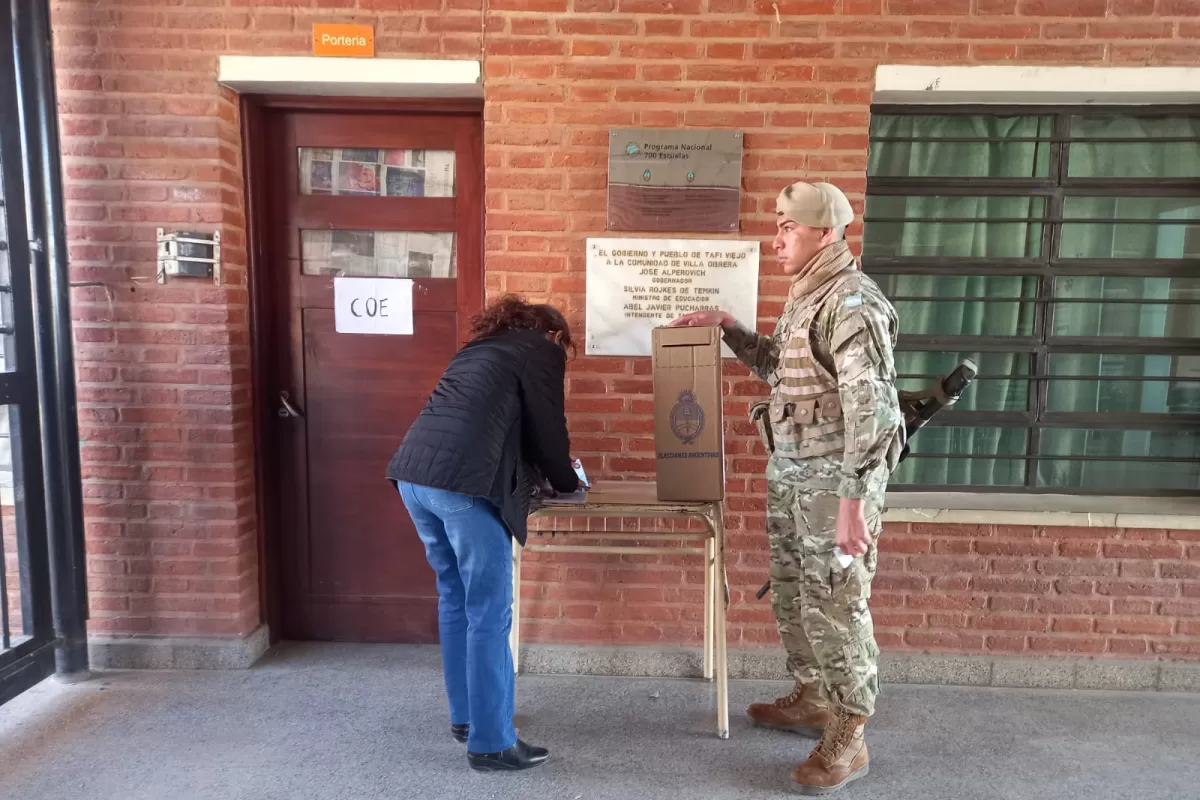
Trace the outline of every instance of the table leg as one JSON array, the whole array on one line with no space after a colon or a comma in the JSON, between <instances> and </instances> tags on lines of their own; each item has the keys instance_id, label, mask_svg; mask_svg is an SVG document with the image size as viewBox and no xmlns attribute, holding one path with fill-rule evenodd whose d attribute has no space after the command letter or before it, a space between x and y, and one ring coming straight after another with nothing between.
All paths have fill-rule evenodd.
<instances>
[{"instance_id":1,"label":"table leg","mask_svg":"<svg viewBox=\"0 0 1200 800\"><path fill-rule=\"evenodd\" d=\"M512 613L510 636L510 647L514 671L519 673L520 635L521 581L521 562L522 546L514 537L512 543L512 586L513 590Z\"/></svg>"},{"instance_id":2,"label":"table leg","mask_svg":"<svg viewBox=\"0 0 1200 800\"><path fill-rule=\"evenodd\" d=\"M714 566L715 654L715 664L717 688L718 722L718 736L722 739L729 739L727 639L726 620L726 581L724 559L724 543L723 504L718 503L714 509L712 522L713 526L715 555Z\"/></svg>"},{"instance_id":3,"label":"table leg","mask_svg":"<svg viewBox=\"0 0 1200 800\"><path fill-rule=\"evenodd\" d=\"M711 681L714 677L713 650L714 643L716 590L715 586L716 582L714 573L715 565L714 559L715 539L715 534L706 539L705 546L704 566L705 570L703 676L707 680Z\"/></svg>"}]
</instances>

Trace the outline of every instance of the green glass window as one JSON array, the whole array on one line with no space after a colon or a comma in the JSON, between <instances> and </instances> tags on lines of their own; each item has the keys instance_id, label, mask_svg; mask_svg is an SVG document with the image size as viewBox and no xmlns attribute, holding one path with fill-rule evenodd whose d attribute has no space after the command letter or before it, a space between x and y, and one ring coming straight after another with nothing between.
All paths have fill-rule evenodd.
<instances>
[{"instance_id":1,"label":"green glass window","mask_svg":"<svg viewBox=\"0 0 1200 800\"><path fill-rule=\"evenodd\" d=\"M1001 109L983 115L972 108L878 107L872 113L862 264L896 306L901 329L896 361L900 389L923 389L965 357L977 362L980 375L964 397L913 438L910 456L893 477L893 486L924 490L1015 491L1067 493L1192 494L1200 493L1200 110L1171 108Z\"/></svg>"},{"instance_id":2,"label":"green glass window","mask_svg":"<svg viewBox=\"0 0 1200 800\"><path fill-rule=\"evenodd\" d=\"M1120 414L1200 414L1200 355L1088 353L1051 353L1048 359L1049 374L1046 410L1052 412Z\"/></svg>"},{"instance_id":3,"label":"green glass window","mask_svg":"<svg viewBox=\"0 0 1200 800\"><path fill-rule=\"evenodd\" d=\"M874 227L869 243L864 241L864 257L899 256L1006 258L1028 258L1040 255L1046 203L1044 198L1015 197L925 196L873 196L868 199L867 210Z\"/></svg>"},{"instance_id":4,"label":"green glass window","mask_svg":"<svg viewBox=\"0 0 1200 800\"><path fill-rule=\"evenodd\" d=\"M871 126L872 147L869 170L871 175L906 177L912 175L951 177L1017 178L1047 176L1050 170L1050 151L1053 117L1045 115L994 116L990 115L937 115L875 114Z\"/></svg>"},{"instance_id":5,"label":"green glass window","mask_svg":"<svg viewBox=\"0 0 1200 800\"><path fill-rule=\"evenodd\" d=\"M1117 259L1152 260L1200 258L1200 197L1096 197L1073 196L1065 198L1060 257L1064 259Z\"/></svg>"},{"instance_id":6,"label":"green glass window","mask_svg":"<svg viewBox=\"0 0 1200 800\"><path fill-rule=\"evenodd\" d=\"M986 411L991 412L1022 412L1028 410L1033 359L1028 352L978 351L930 351L902 350L895 353L898 390L919 391L928 387L935 380L946 373L948 365L953 365L964 359L972 359L980 370L970 390L956 403L943 411L943 415L957 415L966 412ZM929 431L923 431L916 441L921 443Z\"/></svg>"},{"instance_id":7,"label":"green glass window","mask_svg":"<svg viewBox=\"0 0 1200 800\"><path fill-rule=\"evenodd\" d=\"M1068 173L1070 177L1091 178L1147 178L1200 177L1200 152L1195 145L1200 138L1200 116L1172 116L1152 118L1118 115L1072 116Z\"/></svg>"}]
</instances>

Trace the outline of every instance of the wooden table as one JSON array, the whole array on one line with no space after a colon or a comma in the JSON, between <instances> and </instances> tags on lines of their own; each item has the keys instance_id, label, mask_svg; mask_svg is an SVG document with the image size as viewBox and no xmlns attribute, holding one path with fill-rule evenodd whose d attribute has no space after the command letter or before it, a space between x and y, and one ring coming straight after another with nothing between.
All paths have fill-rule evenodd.
<instances>
[{"instance_id":1,"label":"wooden table","mask_svg":"<svg viewBox=\"0 0 1200 800\"><path fill-rule=\"evenodd\" d=\"M724 560L723 502L703 502L658 501L655 483L596 481L583 504L562 503L551 500L530 515L530 519L573 517L588 518L666 518L675 517L701 520L705 526L704 532L678 532L530 531L525 549L513 541L513 608L510 641L515 668L519 669L521 553L523 549L533 552L564 552L645 555L697 555L703 557L705 566L703 675L706 680L717 680L717 734L722 739L729 738L726 620L727 599ZM650 541L703 541L703 547L649 546L643 544L601 545L546 544L546 539L553 533L555 540L572 536L613 540Z\"/></svg>"}]
</instances>

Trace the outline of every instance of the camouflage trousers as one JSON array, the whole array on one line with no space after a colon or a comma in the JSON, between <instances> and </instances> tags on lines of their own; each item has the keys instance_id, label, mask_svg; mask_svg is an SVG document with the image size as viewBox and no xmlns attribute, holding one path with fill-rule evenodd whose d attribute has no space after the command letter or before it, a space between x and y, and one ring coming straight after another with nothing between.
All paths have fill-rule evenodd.
<instances>
[{"instance_id":1,"label":"camouflage trousers","mask_svg":"<svg viewBox=\"0 0 1200 800\"><path fill-rule=\"evenodd\" d=\"M864 514L872 540L868 552L843 569L834 555L841 460L829 457L794 459L774 455L768 465L768 534L771 552L771 588L779 632L788 655L788 668L800 684L820 686L822 696L861 716L872 716L878 691L877 650L868 604L871 584L877 565L877 542L882 526L882 513L888 473L883 467L868 480L870 491L864 501Z\"/></svg>"}]
</instances>

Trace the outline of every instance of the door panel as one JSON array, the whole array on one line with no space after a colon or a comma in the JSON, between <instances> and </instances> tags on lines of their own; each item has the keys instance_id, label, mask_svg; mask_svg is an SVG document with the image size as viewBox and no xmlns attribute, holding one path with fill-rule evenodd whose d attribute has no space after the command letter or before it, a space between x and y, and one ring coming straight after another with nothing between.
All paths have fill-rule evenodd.
<instances>
[{"instance_id":1,"label":"door panel","mask_svg":"<svg viewBox=\"0 0 1200 800\"><path fill-rule=\"evenodd\" d=\"M480 119L474 115L277 112L266 118L265 134L282 146L267 148L270 196L269 292L278 300L270 324L275 335L277 363L267 368L264 425L271 427L275 448L273 494L267 506L281 560L281 625L287 638L357 641L428 642L437 641L437 592L422 546L395 489L384 477L388 461L463 340L469 317L480 309L483 295ZM341 334L335 330L333 283L335 276L413 276L414 334L410 336ZM278 392L288 392L294 415L274 401ZM446 259L445 244L453 241L453 259ZM446 176L452 152L453 189Z\"/></svg>"},{"instance_id":2,"label":"door panel","mask_svg":"<svg viewBox=\"0 0 1200 800\"><path fill-rule=\"evenodd\" d=\"M293 210L295 223L300 229L323 228L377 229L384 230L436 231L452 230L456 220L456 199L442 198L422 198L324 197L312 196L297 199ZM299 256L299 239L293 242L295 257ZM397 227L397 222L403 220L403 227Z\"/></svg>"},{"instance_id":3,"label":"door panel","mask_svg":"<svg viewBox=\"0 0 1200 800\"><path fill-rule=\"evenodd\" d=\"M309 460L309 510L311 531L329 533L312 537L309 577L315 615L333 626L362 631L356 637L367 641L436 641L436 584L395 491L381 476L398 443L397 421L407 425L418 415L454 351L456 321L454 313L432 312L416 315L414 337L350 336L334 332L333 312L323 309L309 309L304 316L307 391L310 399L306 413L310 454L322 454ZM364 475L364 465L374 465L374 475ZM371 624L355 619L370 616Z\"/></svg>"}]
</instances>

